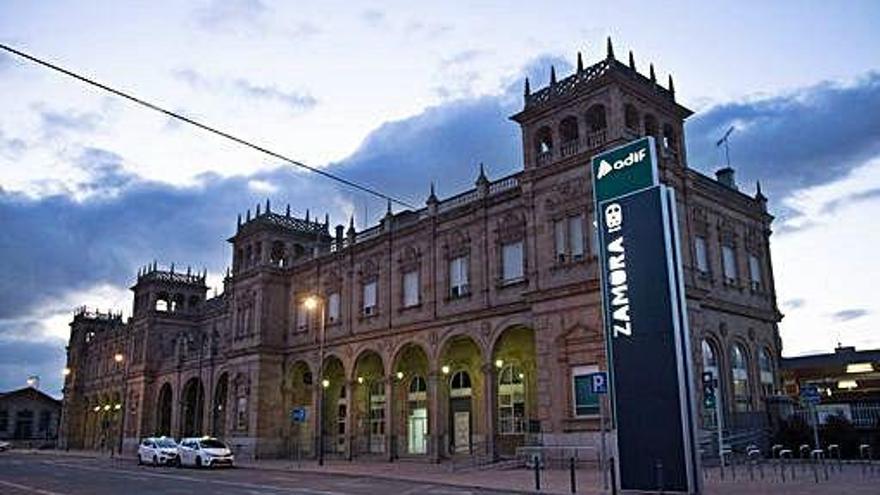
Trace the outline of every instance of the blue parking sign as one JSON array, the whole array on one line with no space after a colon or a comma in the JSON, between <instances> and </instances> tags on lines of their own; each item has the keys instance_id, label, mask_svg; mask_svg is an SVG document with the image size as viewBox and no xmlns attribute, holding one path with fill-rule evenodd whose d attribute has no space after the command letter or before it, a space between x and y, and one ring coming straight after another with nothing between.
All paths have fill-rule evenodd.
<instances>
[{"instance_id":1,"label":"blue parking sign","mask_svg":"<svg viewBox=\"0 0 880 495\"><path fill-rule=\"evenodd\" d=\"M607 372L598 372L591 375L591 392L594 394L608 394L608 379Z\"/></svg>"},{"instance_id":2,"label":"blue parking sign","mask_svg":"<svg viewBox=\"0 0 880 495\"><path fill-rule=\"evenodd\" d=\"M291 414L291 420L294 422L305 422L307 414L306 413L306 408L296 408L292 409Z\"/></svg>"}]
</instances>

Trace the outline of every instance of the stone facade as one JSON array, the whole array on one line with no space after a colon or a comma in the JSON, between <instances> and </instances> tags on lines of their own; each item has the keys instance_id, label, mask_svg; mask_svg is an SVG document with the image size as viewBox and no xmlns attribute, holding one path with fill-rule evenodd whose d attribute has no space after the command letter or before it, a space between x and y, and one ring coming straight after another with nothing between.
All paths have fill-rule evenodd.
<instances>
[{"instance_id":1,"label":"stone facade","mask_svg":"<svg viewBox=\"0 0 880 495\"><path fill-rule=\"evenodd\" d=\"M9 441L21 448L35 448L54 445L58 435L61 412L61 402L32 387L24 388L0 394L0 440Z\"/></svg>"},{"instance_id":2,"label":"stone facade","mask_svg":"<svg viewBox=\"0 0 880 495\"><path fill-rule=\"evenodd\" d=\"M532 93L527 82L523 110L511 118L522 128L524 170L491 182L481 168L473 189L440 201L432 191L422 209L390 212L376 226L360 232L339 225L331 232L328 220L299 219L266 206L240 220L231 242L233 255L223 294L207 300L203 275L149 267L138 273L131 320L80 311L73 320L65 394L67 443L81 448L97 445L103 415L119 422L114 406L124 397L124 443L132 447L140 436L211 434L225 437L243 453L261 457L315 454L320 440L326 455L441 458L458 455L507 455L521 444L535 442L567 444L589 441L599 425L592 398L576 395L574 377L605 367L588 161L594 153L647 134L657 139L662 181L676 189L695 371L711 370L720 377L724 407L728 414L761 410L764 396L777 390L780 343L769 243L771 218L760 190L753 198L737 190L729 169L713 180L687 167L682 121L692 113L676 102L670 79L667 87L615 59L609 45L609 57L570 76ZM292 409L305 409L305 422L292 422ZM318 434L318 410L323 410L323 436ZM119 364L111 359L116 351L126 356Z\"/></svg>"}]
</instances>

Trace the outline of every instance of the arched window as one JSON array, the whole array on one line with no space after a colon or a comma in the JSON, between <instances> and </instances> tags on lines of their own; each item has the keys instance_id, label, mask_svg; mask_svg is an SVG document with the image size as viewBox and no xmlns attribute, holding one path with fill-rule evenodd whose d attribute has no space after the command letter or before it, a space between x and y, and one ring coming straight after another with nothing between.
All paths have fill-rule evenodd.
<instances>
[{"instance_id":1,"label":"arched window","mask_svg":"<svg viewBox=\"0 0 880 495\"><path fill-rule=\"evenodd\" d=\"M524 380L525 376L521 368L515 365L511 364L503 367L499 376L498 399L498 411L499 433L504 434L519 434L525 432L525 393Z\"/></svg>"},{"instance_id":2,"label":"arched window","mask_svg":"<svg viewBox=\"0 0 880 495\"><path fill-rule=\"evenodd\" d=\"M560 152L561 156L569 156L577 152L578 148L578 132L579 134L577 118L573 116L569 116L562 120L559 127L560 143Z\"/></svg>"},{"instance_id":3,"label":"arched window","mask_svg":"<svg viewBox=\"0 0 880 495\"><path fill-rule=\"evenodd\" d=\"M538 162L543 163L552 157L553 149L553 143L552 132L550 128L545 126L539 129L535 137L535 151Z\"/></svg>"},{"instance_id":4,"label":"arched window","mask_svg":"<svg viewBox=\"0 0 880 495\"><path fill-rule=\"evenodd\" d=\"M424 394L426 394L427 387L426 382L424 378L420 376L416 376L410 381L409 390L409 394L410 400L421 400L424 398Z\"/></svg>"},{"instance_id":5,"label":"arched window","mask_svg":"<svg viewBox=\"0 0 880 495\"><path fill-rule=\"evenodd\" d=\"M715 378L719 378L719 369L716 350L711 343L704 339L702 342L702 354L703 372L712 373Z\"/></svg>"},{"instance_id":6,"label":"arched window","mask_svg":"<svg viewBox=\"0 0 880 495\"><path fill-rule=\"evenodd\" d=\"M161 312L166 312L171 311L170 296L164 292L160 292L156 297L155 310Z\"/></svg>"},{"instance_id":7,"label":"arched window","mask_svg":"<svg viewBox=\"0 0 880 495\"><path fill-rule=\"evenodd\" d=\"M605 106L601 104L595 104L588 108L586 115L586 126L588 132L593 133L607 129L607 123Z\"/></svg>"},{"instance_id":8,"label":"arched window","mask_svg":"<svg viewBox=\"0 0 880 495\"><path fill-rule=\"evenodd\" d=\"M639 116L638 112L636 108L633 104L627 103L624 107L625 126L629 129L633 130L638 131L639 125Z\"/></svg>"},{"instance_id":9,"label":"arched window","mask_svg":"<svg viewBox=\"0 0 880 495\"><path fill-rule=\"evenodd\" d=\"M762 348L759 352L758 356L759 374L762 394L766 397L772 395L774 391L774 387L773 366L770 351L766 348Z\"/></svg>"},{"instance_id":10,"label":"arched window","mask_svg":"<svg viewBox=\"0 0 880 495\"><path fill-rule=\"evenodd\" d=\"M645 136L652 136L657 137L659 134L659 125L657 120L654 116L650 114L646 114L644 118L644 130Z\"/></svg>"},{"instance_id":11,"label":"arched window","mask_svg":"<svg viewBox=\"0 0 880 495\"><path fill-rule=\"evenodd\" d=\"M466 371L459 371L452 375L450 382L450 397L454 398L461 397L471 397L471 381L469 375Z\"/></svg>"},{"instance_id":12,"label":"arched window","mask_svg":"<svg viewBox=\"0 0 880 495\"><path fill-rule=\"evenodd\" d=\"M668 150L677 151L677 141L676 134L673 128L670 124L665 124L663 127L663 147Z\"/></svg>"},{"instance_id":13,"label":"arched window","mask_svg":"<svg viewBox=\"0 0 880 495\"><path fill-rule=\"evenodd\" d=\"M284 267L286 264L286 249L284 243L281 241L273 241L271 245L270 256L270 263L275 266L280 267Z\"/></svg>"},{"instance_id":14,"label":"arched window","mask_svg":"<svg viewBox=\"0 0 880 495\"><path fill-rule=\"evenodd\" d=\"M750 411L751 407L751 399L747 358L745 351L741 345L734 343L731 349L731 373L733 389L734 410L738 412Z\"/></svg>"},{"instance_id":15,"label":"arched window","mask_svg":"<svg viewBox=\"0 0 880 495\"><path fill-rule=\"evenodd\" d=\"M427 450L428 421L427 414L427 385L425 379L420 376L416 376L410 381L408 389L407 449L410 454L425 454Z\"/></svg>"}]
</instances>

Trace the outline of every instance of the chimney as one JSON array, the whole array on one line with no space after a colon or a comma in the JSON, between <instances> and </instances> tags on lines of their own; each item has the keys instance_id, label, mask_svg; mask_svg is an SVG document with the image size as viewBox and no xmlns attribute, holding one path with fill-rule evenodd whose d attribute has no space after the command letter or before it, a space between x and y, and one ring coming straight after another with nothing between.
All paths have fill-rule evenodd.
<instances>
[{"instance_id":1,"label":"chimney","mask_svg":"<svg viewBox=\"0 0 880 495\"><path fill-rule=\"evenodd\" d=\"M733 168L729 167L725 167L716 171L716 181L725 186L734 190L738 190L735 180L735 172Z\"/></svg>"}]
</instances>

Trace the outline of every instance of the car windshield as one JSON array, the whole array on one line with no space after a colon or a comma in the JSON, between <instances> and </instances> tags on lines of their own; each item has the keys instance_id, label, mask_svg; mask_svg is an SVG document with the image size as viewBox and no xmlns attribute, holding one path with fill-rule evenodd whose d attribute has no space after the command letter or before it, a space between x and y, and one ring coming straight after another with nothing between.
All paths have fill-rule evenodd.
<instances>
[{"instance_id":1,"label":"car windshield","mask_svg":"<svg viewBox=\"0 0 880 495\"><path fill-rule=\"evenodd\" d=\"M176 444L173 440L169 439L158 439L156 442L157 445L162 448L175 448Z\"/></svg>"},{"instance_id":2,"label":"car windshield","mask_svg":"<svg viewBox=\"0 0 880 495\"><path fill-rule=\"evenodd\" d=\"M222 442L218 440L212 439L207 439L200 442L202 448L209 449L218 449L227 448L227 446Z\"/></svg>"}]
</instances>

